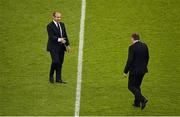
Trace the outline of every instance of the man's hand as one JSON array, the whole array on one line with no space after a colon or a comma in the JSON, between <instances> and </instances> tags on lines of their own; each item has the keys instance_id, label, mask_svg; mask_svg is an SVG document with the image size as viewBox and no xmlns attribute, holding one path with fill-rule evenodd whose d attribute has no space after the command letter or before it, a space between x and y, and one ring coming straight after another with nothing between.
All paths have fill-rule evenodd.
<instances>
[{"instance_id":1,"label":"man's hand","mask_svg":"<svg viewBox=\"0 0 180 117\"><path fill-rule=\"evenodd\" d=\"M127 78L129 76L125 73L123 73L123 78Z\"/></svg>"},{"instance_id":2,"label":"man's hand","mask_svg":"<svg viewBox=\"0 0 180 117\"><path fill-rule=\"evenodd\" d=\"M63 44L67 42L66 41L65 38L58 38L58 42L63 43Z\"/></svg>"},{"instance_id":3,"label":"man's hand","mask_svg":"<svg viewBox=\"0 0 180 117\"><path fill-rule=\"evenodd\" d=\"M68 51L69 53L71 49L70 46L66 46L67 53Z\"/></svg>"}]
</instances>

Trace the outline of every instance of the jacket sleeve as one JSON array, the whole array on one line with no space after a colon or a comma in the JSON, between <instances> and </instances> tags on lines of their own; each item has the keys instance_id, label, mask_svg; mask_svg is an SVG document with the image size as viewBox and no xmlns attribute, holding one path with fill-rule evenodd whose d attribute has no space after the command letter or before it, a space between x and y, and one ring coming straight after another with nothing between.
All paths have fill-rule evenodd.
<instances>
[{"instance_id":1,"label":"jacket sleeve","mask_svg":"<svg viewBox=\"0 0 180 117\"><path fill-rule=\"evenodd\" d=\"M52 28L50 25L47 25L48 38L54 40L52 41L58 42L58 37L55 36Z\"/></svg>"},{"instance_id":2,"label":"jacket sleeve","mask_svg":"<svg viewBox=\"0 0 180 117\"><path fill-rule=\"evenodd\" d=\"M147 61L146 62L148 66L149 58L149 51L147 46L146 44L147 52Z\"/></svg>"},{"instance_id":3,"label":"jacket sleeve","mask_svg":"<svg viewBox=\"0 0 180 117\"><path fill-rule=\"evenodd\" d=\"M134 52L132 46L130 46L128 50L128 57L125 68L124 69L124 73L126 73L127 74L131 66L134 59Z\"/></svg>"},{"instance_id":4,"label":"jacket sleeve","mask_svg":"<svg viewBox=\"0 0 180 117\"><path fill-rule=\"evenodd\" d=\"M64 28L64 35L66 42L65 44L66 46L70 45L66 31L65 24L63 22Z\"/></svg>"}]
</instances>

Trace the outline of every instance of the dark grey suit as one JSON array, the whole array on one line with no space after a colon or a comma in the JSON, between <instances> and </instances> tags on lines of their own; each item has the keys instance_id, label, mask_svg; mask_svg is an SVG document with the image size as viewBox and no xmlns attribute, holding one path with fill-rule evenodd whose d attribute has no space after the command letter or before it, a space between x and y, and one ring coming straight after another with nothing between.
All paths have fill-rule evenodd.
<instances>
[{"instance_id":1,"label":"dark grey suit","mask_svg":"<svg viewBox=\"0 0 180 117\"><path fill-rule=\"evenodd\" d=\"M61 27L61 31L60 30L55 24L53 21L51 22L47 25L48 39L47 48L47 52L48 51L50 52L52 61L50 71L50 81L54 80L53 79L53 75L55 70L56 72L56 81L61 81L61 72L62 66L64 59L64 51L66 51L66 47L64 47L69 45L68 35L67 37L65 26L64 23L61 22L59 23ZM58 38L65 38L66 42L65 44L58 42ZM60 32L62 31L62 33Z\"/></svg>"},{"instance_id":2,"label":"dark grey suit","mask_svg":"<svg viewBox=\"0 0 180 117\"><path fill-rule=\"evenodd\" d=\"M126 75L129 71L128 86L129 90L134 94L135 98L134 102L137 106L138 105L145 100L145 98L141 93L141 89L140 87L144 76L148 71L147 67L149 59L149 53L148 48L146 44L139 41L133 44L129 47L128 57L126 65L124 69L124 73L126 73Z\"/></svg>"}]
</instances>

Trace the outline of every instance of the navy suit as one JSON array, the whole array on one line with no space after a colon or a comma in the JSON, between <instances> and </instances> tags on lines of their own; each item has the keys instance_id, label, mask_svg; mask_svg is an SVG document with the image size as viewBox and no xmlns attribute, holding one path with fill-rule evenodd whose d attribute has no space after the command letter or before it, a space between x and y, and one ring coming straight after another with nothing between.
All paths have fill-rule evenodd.
<instances>
[{"instance_id":1,"label":"navy suit","mask_svg":"<svg viewBox=\"0 0 180 117\"><path fill-rule=\"evenodd\" d=\"M129 47L128 57L126 65L124 69L124 73L126 73L126 75L129 71L128 86L129 90L134 94L135 98L134 102L137 106L138 105L145 100L145 98L141 93L141 89L140 87L144 76L148 71L147 67L149 59L149 53L148 48L146 44L139 41L133 44Z\"/></svg>"},{"instance_id":2,"label":"navy suit","mask_svg":"<svg viewBox=\"0 0 180 117\"><path fill-rule=\"evenodd\" d=\"M47 25L48 39L47 48L47 52L48 51L50 52L52 61L50 71L50 81L54 80L53 79L53 75L55 70L56 72L56 81L61 81L61 72L62 66L64 59L64 53L66 50L66 46L69 46L69 41L67 36L65 27L64 23L61 22L59 23L61 27L61 31L60 30L53 21L51 22ZM65 38L66 42L65 44L58 42L58 38ZM61 32L62 31L62 34Z\"/></svg>"}]
</instances>

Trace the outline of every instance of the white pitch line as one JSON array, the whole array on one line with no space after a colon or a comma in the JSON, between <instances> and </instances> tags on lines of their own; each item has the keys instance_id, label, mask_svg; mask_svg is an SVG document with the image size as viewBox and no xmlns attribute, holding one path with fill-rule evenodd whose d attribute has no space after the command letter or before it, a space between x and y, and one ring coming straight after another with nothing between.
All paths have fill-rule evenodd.
<instances>
[{"instance_id":1,"label":"white pitch line","mask_svg":"<svg viewBox=\"0 0 180 117\"><path fill-rule=\"evenodd\" d=\"M81 13L80 25L79 40L79 48L78 59L77 76L77 80L76 95L75 107L75 111L74 115L75 117L79 117L80 106L81 90L82 73L82 68L83 52L83 48L84 32L85 16L86 4L86 0L82 0Z\"/></svg>"}]
</instances>

